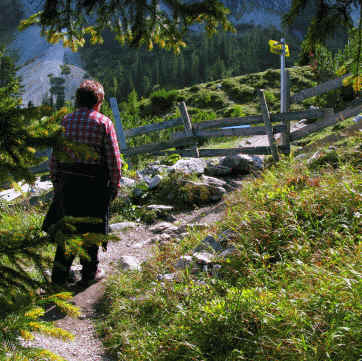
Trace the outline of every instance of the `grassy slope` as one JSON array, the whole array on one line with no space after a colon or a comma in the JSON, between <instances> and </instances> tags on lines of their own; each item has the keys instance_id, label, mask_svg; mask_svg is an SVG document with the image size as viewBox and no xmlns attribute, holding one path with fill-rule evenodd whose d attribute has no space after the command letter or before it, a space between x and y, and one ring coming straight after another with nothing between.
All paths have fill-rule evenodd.
<instances>
[{"instance_id":1,"label":"grassy slope","mask_svg":"<svg viewBox=\"0 0 362 361\"><path fill-rule=\"evenodd\" d=\"M323 148L321 160L309 163L291 157L266 170L260 178L248 180L240 191L233 193L227 200L228 207L223 221L202 233L194 233L180 243L172 243L144 265L144 271L140 273L122 273L113 277L108 283L103 307L104 317L99 329L106 345L122 360L269 360L355 360L360 356L361 282L360 232L361 222L361 137L358 133L353 136L341 139L333 146L338 150ZM181 282L158 282L156 275L175 271L173 264L180 255L190 253L193 247L207 234L215 235L224 230L234 230L234 238L229 242L237 248L235 254L217 262L222 266L219 278L214 278L207 274L195 277L187 271L180 275ZM315 136L305 139L305 143L313 143ZM328 136L329 128L323 133Z\"/></svg>"},{"instance_id":2,"label":"grassy slope","mask_svg":"<svg viewBox=\"0 0 362 361\"><path fill-rule=\"evenodd\" d=\"M280 108L280 71L276 69L269 69L263 72L249 74L200 84L187 88L177 90L177 101L185 101L192 115L201 112L211 112L219 117L229 116L234 113L237 116L259 114L259 104L256 89L261 88L265 89L269 107L271 111L278 112ZM309 66L289 68L290 77L291 95L304 89L315 86L323 80L319 79ZM326 106L329 102L329 105L340 105L336 95L330 94L329 96L317 97L305 100L302 104L293 104L290 110L296 110L303 109L311 105L315 105ZM157 111L157 107L152 107L152 103L150 98L145 98L140 103L142 114L146 116L153 114L161 115ZM176 108L174 102L167 110L174 115Z\"/></svg>"}]
</instances>

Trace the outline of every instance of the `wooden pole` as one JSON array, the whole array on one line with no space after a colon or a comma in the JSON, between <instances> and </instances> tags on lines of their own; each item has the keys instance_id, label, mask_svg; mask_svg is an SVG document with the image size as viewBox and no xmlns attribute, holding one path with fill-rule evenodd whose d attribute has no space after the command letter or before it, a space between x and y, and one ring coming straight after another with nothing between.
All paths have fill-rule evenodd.
<instances>
[{"instance_id":1,"label":"wooden pole","mask_svg":"<svg viewBox=\"0 0 362 361\"><path fill-rule=\"evenodd\" d=\"M281 145L286 146L288 150L286 154L290 154L290 120L283 120L282 123L284 125L285 129L282 133L281 138ZM285 105L285 112L289 112L290 98L290 84L289 73L287 69L285 69L285 85L284 89L285 95L284 93Z\"/></svg>"},{"instance_id":2,"label":"wooden pole","mask_svg":"<svg viewBox=\"0 0 362 361\"><path fill-rule=\"evenodd\" d=\"M127 149L127 147L125 135L123 129L121 120L118 106L116 98L110 98L109 100L113 115L115 119L116 125L116 129L117 137L121 153L125 153ZM127 161L128 164L128 168L131 169L131 163L129 159Z\"/></svg>"},{"instance_id":3,"label":"wooden pole","mask_svg":"<svg viewBox=\"0 0 362 361\"><path fill-rule=\"evenodd\" d=\"M273 134L273 132L271 124L270 115L267 104L265 98L264 90L259 88L258 92L260 99L261 108L262 114L265 124L266 134L267 134L271 153L275 162L279 161L279 155L278 155L276 143Z\"/></svg>"},{"instance_id":4,"label":"wooden pole","mask_svg":"<svg viewBox=\"0 0 362 361\"><path fill-rule=\"evenodd\" d=\"M183 102L179 104L179 109L184 123L185 133L186 136L193 136L194 134L192 127L192 125L187 109L185 102ZM199 151L196 143L192 148L192 149L194 152L196 158L199 158Z\"/></svg>"}]
</instances>

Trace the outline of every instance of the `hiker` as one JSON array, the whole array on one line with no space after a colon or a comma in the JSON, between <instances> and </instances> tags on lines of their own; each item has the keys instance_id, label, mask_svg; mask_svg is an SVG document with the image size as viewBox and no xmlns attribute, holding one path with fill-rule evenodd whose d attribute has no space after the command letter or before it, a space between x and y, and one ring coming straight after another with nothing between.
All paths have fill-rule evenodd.
<instances>
[{"instance_id":1,"label":"hiker","mask_svg":"<svg viewBox=\"0 0 362 361\"><path fill-rule=\"evenodd\" d=\"M104 99L104 90L101 84L92 80L84 80L76 92L76 109L73 113L66 115L62 121L64 129L64 137L72 142L80 144L93 151L92 158L78 150L76 155L70 148L64 148L58 153L59 149L53 149L50 161L50 174L54 187L54 198L43 225L43 230L48 231L50 226L56 223L65 216L82 217L93 217L101 219L102 223L80 223L76 225L77 234L92 233L108 234L109 203L117 196L121 174L121 162L116 133L112 121L100 112L101 105ZM80 261L82 266L82 278L78 285L85 287L91 283L102 278L104 271L98 268L98 245L85 245L84 248L90 259L81 257ZM70 269L75 256L66 254L63 244L58 244L51 277L53 283L60 286L65 285L70 281ZM62 162L58 159L63 152ZM102 246L106 251L106 242ZM67 160L63 160L65 153Z\"/></svg>"}]
</instances>

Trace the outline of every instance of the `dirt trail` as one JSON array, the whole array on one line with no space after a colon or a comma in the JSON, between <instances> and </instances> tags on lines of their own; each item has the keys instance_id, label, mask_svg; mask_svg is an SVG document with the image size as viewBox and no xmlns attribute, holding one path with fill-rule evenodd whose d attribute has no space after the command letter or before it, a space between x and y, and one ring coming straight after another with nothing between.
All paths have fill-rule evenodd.
<instances>
[{"instance_id":1,"label":"dirt trail","mask_svg":"<svg viewBox=\"0 0 362 361\"><path fill-rule=\"evenodd\" d=\"M46 316L47 320L55 321L56 325L72 333L75 337L73 341L65 341L38 334L35 334L35 339L24 344L47 349L63 357L69 361L115 361L106 352L101 342L97 337L94 326L94 321L97 317L96 307L103 296L105 284L103 280L74 295L72 302L80 308L81 312L81 317L74 319L61 313L54 307L48 310ZM117 262L121 256L135 256L138 260L143 261L152 254L152 249L153 245L150 243L141 247L136 245L156 236L148 229L151 227L143 224L120 234L120 241L116 242L109 242L107 253L100 250L99 256L100 266L106 271L106 275L110 275L117 267ZM225 207L222 201L217 204L183 213L173 214L176 219L175 223L181 223L185 224L198 223L213 224L222 219Z\"/></svg>"},{"instance_id":2,"label":"dirt trail","mask_svg":"<svg viewBox=\"0 0 362 361\"><path fill-rule=\"evenodd\" d=\"M108 356L101 342L97 336L94 327L93 320L97 318L96 307L97 303L102 299L105 285L104 280L89 287L85 290L75 295L72 300L81 310L82 314L80 318L74 319L59 313L55 308L48 311L47 315L48 319L56 321L56 325L71 332L75 335L74 341L68 342L36 334L36 339L26 344L47 349L52 351L70 361L116 361ZM149 243L141 247L136 245L155 236L149 229L150 227L146 225L139 225L138 227L131 229L121 234L119 242L110 242L108 248L107 252L100 251L100 266L105 269L107 275L110 275L117 267L117 262L121 256L134 256L139 260L143 261L152 254L152 249L153 245ZM184 224L197 223L214 224L222 219L224 214L225 206L223 201L211 206L201 208L184 213L174 214L176 221ZM267 137L262 135L248 138L241 142L239 146L263 146L268 144ZM350 135L349 130L353 132L358 132L361 128L362 121L342 132L340 137L346 137ZM232 180L242 186L242 178ZM303 127L299 124L292 128L298 128Z\"/></svg>"}]
</instances>

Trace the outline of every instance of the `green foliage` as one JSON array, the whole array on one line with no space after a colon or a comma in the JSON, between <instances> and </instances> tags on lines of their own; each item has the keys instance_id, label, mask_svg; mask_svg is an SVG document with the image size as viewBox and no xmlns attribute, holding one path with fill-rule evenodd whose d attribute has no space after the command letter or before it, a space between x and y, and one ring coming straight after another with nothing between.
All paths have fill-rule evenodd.
<instances>
[{"instance_id":1,"label":"green foliage","mask_svg":"<svg viewBox=\"0 0 362 361\"><path fill-rule=\"evenodd\" d=\"M46 335L66 340L73 340L73 335L69 332L63 329L56 327L52 322L48 322L40 319L45 313L45 307L51 303L55 304L61 311L73 317L79 316L79 309L68 302L72 295L70 292L62 292L50 296L38 297L28 294L28 305L17 304L12 313L3 315L0 320L0 359L6 361L24 360L55 361L64 361L66 360L50 351L36 347L25 347L21 344L21 340L28 341L34 339L33 331Z\"/></svg>"},{"instance_id":2,"label":"green foliage","mask_svg":"<svg viewBox=\"0 0 362 361\"><path fill-rule=\"evenodd\" d=\"M192 25L203 24L209 35L215 33L219 25L230 32L234 29L227 17L228 11L219 0L203 1L193 4L185 4L178 0L171 2L163 0L155 0L150 3L138 0L130 2L126 0L108 3L98 0L85 3L79 0L71 7L69 3L64 3L57 0L47 0L44 5L43 10L22 21L19 27L20 31L34 24L41 24L42 32L50 43L56 43L61 39L64 46L69 47L75 52L86 43L85 35L89 33L91 44L103 44L102 30L108 29L114 33L117 41L123 45L139 46L144 45L151 51L155 45L168 50L174 50L177 54L185 44L182 40L186 32ZM89 15L95 16L95 23ZM169 11L165 11L162 7L167 7Z\"/></svg>"},{"instance_id":3,"label":"green foliage","mask_svg":"<svg viewBox=\"0 0 362 361\"><path fill-rule=\"evenodd\" d=\"M155 114L163 113L164 112L170 110L171 106L174 105L175 102L178 94L176 90L172 90L161 89L154 91L150 96L152 109L152 113Z\"/></svg>"},{"instance_id":4,"label":"green foliage","mask_svg":"<svg viewBox=\"0 0 362 361\"><path fill-rule=\"evenodd\" d=\"M41 163L44 160L36 156L36 150L49 147L56 143L61 131L60 127L57 123L57 120L64 115L64 110L57 113L49 117L40 115L39 110L32 108L20 108L20 92L19 81L14 74L9 73L4 81L4 83L0 88L0 116L2 120L2 125L0 129L0 183L13 179L25 179L29 181L33 181L34 177L29 171L27 167ZM0 62L5 57L3 53L0 53Z\"/></svg>"},{"instance_id":5,"label":"green foliage","mask_svg":"<svg viewBox=\"0 0 362 361\"><path fill-rule=\"evenodd\" d=\"M174 272L174 264L185 248L191 250L204 235L194 234L190 240L172 243L158 252L153 259L143 264L143 273L117 273L108 283L103 307L104 318L98 326L106 346L120 360L140 361L146 359L151 361L192 360L309 360L353 360L360 356L360 275L361 257L359 241L361 189L360 176L361 167L359 137L345 145L337 143L338 152L322 157L318 164L298 162L292 158L283 160L276 166L265 171L262 177L244 182L243 188L228 198L225 217L219 225L213 228L216 234L224 230L232 231L232 238L228 241L236 248L234 254L216 261L222 266L218 279L208 274L191 275L189 271L178 272L178 282L170 281L154 282L158 274ZM206 234L214 233L210 228Z\"/></svg>"},{"instance_id":6,"label":"green foliage","mask_svg":"<svg viewBox=\"0 0 362 361\"><path fill-rule=\"evenodd\" d=\"M137 49L127 48L120 48L109 32L104 33L104 45L86 46L80 52L87 71L101 81L105 88L105 92L121 100L125 100L132 89L136 89L139 96L148 96L152 91L152 86L158 86L168 89L185 87L202 82L215 80L238 75L261 71L267 68L276 68L280 65L278 57L270 53L268 45L268 39L279 38L283 35L276 28L253 27L246 29L240 29L236 37L221 31L211 38L204 33L191 33L186 36L187 47L178 56L163 50L155 49L152 53L143 48ZM296 60L297 51L299 40L288 36L287 40L295 45L291 57L287 60L290 65ZM196 91L201 88L196 85L190 91Z\"/></svg>"}]
</instances>

